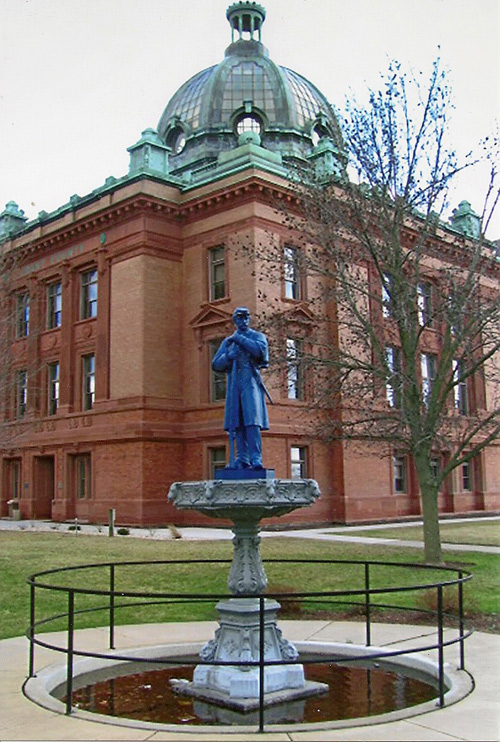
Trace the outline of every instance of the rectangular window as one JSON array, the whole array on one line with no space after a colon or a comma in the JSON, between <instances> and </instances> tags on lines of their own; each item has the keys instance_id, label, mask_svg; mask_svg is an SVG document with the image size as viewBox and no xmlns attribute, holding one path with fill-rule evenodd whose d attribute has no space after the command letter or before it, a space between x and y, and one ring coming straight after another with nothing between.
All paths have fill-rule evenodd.
<instances>
[{"instance_id":1,"label":"rectangular window","mask_svg":"<svg viewBox=\"0 0 500 742\"><path fill-rule=\"evenodd\" d=\"M61 282L56 282L51 284L47 288L47 329L54 329L60 327L61 323L62 297L62 286Z\"/></svg>"},{"instance_id":2,"label":"rectangular window","mask_svg":"<svg viewBox=\"0 0 500 742\"><path fill-rule=\"evenodd\" d=\"M428 405L434 381L436 377L437 358L434 354L426 353L421 353L421 360L422 389L423 401L426 406Z\"/></svg>"},{"instance_id":3,"label":"rectangular window","mask_svg":"<svg viewBox=\"0 0 500 742\"><path fill-rule=\"evenodd\" d=\"M391 407L401 408L401 352L399 347L387 346L385 349L385 354L388 373L386 384L386 398Z\"/></svg>"},{"instance_id":4,"label":"rectangular window","mask_svg":"<svg viewBox=\"0 0 500 742\"><path fill-rule=\"evenodd\" d=\"M299 265L299 253L298 249L292 246L285 246L283 258L284 258L284 280L285 298L299 300L302 298Z\"/></svg>"},{"instance_id":5,"label":"rectangular window","mask_svg":"<svg viewBox=\"0 0 500 742\"><path fill-rule=\"evenodd\" d=\"M456 410L458 410L461 415L468 415L468 409L467 381L464 377L465 371L465 364L463 360L453 360L453 379L455 384L454 389L454 405Z\"/></svg>"},{"instance_id":6,"label":"rectangular window","mask_svg":"<svg viewBox=\"0 0 500 742\"><path fill-rule=\"evenodd\" d=\"M209 260L209 300L214 301L226 297L226 271L225 250L224 246L212 247L208 252Z\"/></svg>"},{"instance_id":7,"label":"rectangular window","mask_svg":"<svg viewBox=\"0 0 500 742\"><path fill-rule=\"evenodd\" d=\"M93 354L82 357L82 410L89 410L93 407L95 399L95 356Z\"/></svg>"},{"instance_id":8,"label":"rectangular window","mask_svg":"<svg viewBox=\"0 0 500 742\"><path fill-rule=\"evenodd\" d=\"M304 396L303 371L301 366L302 346L302 341L291 338L287 338L286 343L287 369L287 381L288 399L302 400Z\"/></svg>"},{"instance_id":9,"label":"rectangular window","mask_svg":"<svg viewBox=\"0 0 500 742\"><path fill-rule=\"evenodd\" d=\"M21 418L25 416L27 408L28 380L28 375L26 370L19 370L16 374L16 414L17 418Z\"/></svg>"},{"instance_id":10,"label":"rectangular window","mask_svg":"<svg viewBox=\"0 0 500 742\"><path fill-rule=\"evenodd\" d=\"M224 445L220 447L209 448L209 460L210 474L209 472L210 479L215 479L215 473L217 470L225 468L226 464L226 449Z\"/></svg>"},{"instance_id":11,"label":"rectangular window","mask_svg":"<svg viewBox=\"0 0 500 742\"><path fill-rule=\"evenodd\" d=\"M16 334L17 338L27 337L29 334L30 306L29 295L26 291L17 295L16 310Z\"/></svg>"},{"instance_id":12,"label":"rectangular window","mask_svg":"<svg viewBox=\"0 0 500 742\"><path fill-rule=\"evenodd\" d=\"M21 460L11 460L9 463L10 494L10 498L17 500L21 498Z\"/></svg>"},{"instance_id":13,"label":"rectangular window","mask_svg":"<svg viewBox=\"0 0 500 742\"><path fill-rule=\"evenodd\" d=\"M97 284L98 278L96 269L92 269L81 274L81 290L80 313L80 319L85 319L92 318L97 316Z\"/></svg>"},{"instance_id":14,"label":"rectangular window","mask_svg":"<svg viewBox=\"0 0 500 742\"><path fill-rule=\"evenodd\" d=\"M394 492L399 493L406 493L407 489L406 457L398 455L393 456L393 480Z\"/></svg>"},{"instance_id":15,"label":"rectangular window","mask_svg":"<svg viewBox=\"0 0 500 742\"><path fill-rule=\"evenodd\" d=\"M47 409L48 415L55 415L57 411L59 400L59 362L55 362L48 364L48 382L47 405Z\"/></svg>"},{"instance_id":16,"label":"rectangular window","mask_svg":"<svg viewBox=\"0 0 500 742\"><path fill-rule=\"evenodd\" d=\"M307 478L307 447L291 446L290 452L291 468L291 479L302 479Z\"/></svg>"},{"instance_id":17,"label":"rectangular window","mask_svg":"<svg viewBox=\"0 0 500 742\"><path fill-rule=\"evenodd\" d=\"M91 497L91 456L88 454L75 456L75 483L76 495L78 499L87 499Z\"/></svg>"},{"instance_id":18,"label":"rectangular window","mask_svg":"<svg viewBox=\"0 0 500 742\"><path fill-rule=\"evenodd\" d=\"M214 339L209 342L210 379L210 400L213 402L224 400L226 396L226 373L214 371L212 368L212 361L221 343L221 339Z\"/></svg>"},{"instance_id":19,"label":"rectangular window","mask_svg":"<svg viewBox=\"0 0 500 742\"><path fill-rule=\"evenodd\" d=\"M430 460L430 466L433 478L437 480L439 476L441 471L441 467L440 460L438 457L432 457Z\"/></svg>"},{"instance_id":20,"label":"rectangular window","mask_svg":"<svg viewBox=\"0 0 500 742\"><path fill-rule=\"evenodd\" d=\"M432 325L432 295L431 284L427 283L419 283L417 287L417 296L418 318L419 324L423 327Z\"/></svg>"},{"instance_id":21,"label":"rectangular window","mask_svg":"<svg viewBox=\"0 0 500 742\"><path fill-rule=\"evenodd\" d=\"M384 318L394 318L393 291L393 282L392 278L389 274L385 273L382 276L382 314Z\"/></svg>"},{"instance_id":22,"label":"rectangular window","mask_svg":"<svg viewBox=\"0 0 500 742\"><path fill-rule=\"evenodd\" d=\"M472 471L470 462L464 462L461 467L462 483L462 491L472 491Z\"/></svg>"}]
</instances>

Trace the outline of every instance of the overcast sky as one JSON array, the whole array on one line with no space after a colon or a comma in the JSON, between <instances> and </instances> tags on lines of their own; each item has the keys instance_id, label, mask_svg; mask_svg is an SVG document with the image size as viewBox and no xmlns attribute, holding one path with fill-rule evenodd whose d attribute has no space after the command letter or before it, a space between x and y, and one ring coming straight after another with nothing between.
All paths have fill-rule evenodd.
<instances>
[{"instance_id":1,"label":"overcast sky","mask_svg":"<svg viewBox=\"0 0 500 742\"><path fill-rule=\"evenodd\" d=\"M145 127L156 127L162 112L174 92L193 74L220 61L232 37L225 15L227 0L0 0L0 212L8 200L15 200L31 219L41 210L51 211L65 203L74 192L83 195L103 184L108 175L119 177L127 173L129 157L126 148L137 141ZM311 80L333 104L341 109L350 90L361 96L367 85L377 86L378 73L386 69L389 59L398 59L407 67L428 72L438 53L449 70L455 101L453 132L457 148L464 152L493 130L500 117L500 0L264 0L267 16L261 36L275 62L289 67ZM468 199L478 211L482 205L481 177L463 179L456 200ZM489 236L500 238L500 213Z\"/></svg>"}]
</instances>

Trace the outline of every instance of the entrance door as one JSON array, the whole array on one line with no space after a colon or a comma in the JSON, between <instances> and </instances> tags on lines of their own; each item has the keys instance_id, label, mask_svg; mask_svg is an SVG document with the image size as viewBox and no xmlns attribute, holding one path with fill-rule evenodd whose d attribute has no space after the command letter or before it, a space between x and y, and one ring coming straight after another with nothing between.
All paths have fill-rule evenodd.
<instances>
[{"instance_id":1,"label":"entrance door","mask_svg":"<svg viewBox=\"0 0 500 742\"><path fill-rule=\"evenodd\" d=\"M54 485L55 481L54 474L54 456L35 457L35 466L34 489L33 517L37 519L51 519L51 515L52 501L55 495Z\"/></svg>"}]
</instances>

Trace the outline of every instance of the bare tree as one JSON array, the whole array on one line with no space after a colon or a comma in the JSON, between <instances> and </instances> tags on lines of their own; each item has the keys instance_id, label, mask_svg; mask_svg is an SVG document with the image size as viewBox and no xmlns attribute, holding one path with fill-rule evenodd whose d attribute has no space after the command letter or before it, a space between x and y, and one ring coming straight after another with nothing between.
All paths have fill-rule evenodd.
<instances>
[{"instance_id":1,"label":"bare tree","mask_svg":"<svg viewBox=\"0 0 500 742\"><path fill-rule=\"evenodd\" d=\"M455 468L476 462L479 452L495 440L500 430L500 262L493 246L483 235L499 196L494 154L498 140L488 141L491 174L485 211L480 218L464 201L456 211L449 226L441 220L455 176L475 163L471 157L462 165L447 141L451 98L446 75L437 60L428 81L405 74L397 63L391 64L379 91L370 91L367 105L349 102L343 121L344 146L348 155L348 177L333 177L319 167L293 173L294 206L285 198L277 208L295 246L293 264L277 240L271 239L254 253L268 281L271 274L279 281L294 273L307 277L309 291L306 302L312 321L306 329L275 295L275 304L263 288L269 321L278 338L289 337L288 349L280 358L295 379L299 367L305 379L314 377L310 410L314 409L314 433L327 440L351 440L377 446L380 452L412 456L420 491L424 521L425 559L430 563L442 562L438 512L438 492Z\"/></svg>"}]
</instances>

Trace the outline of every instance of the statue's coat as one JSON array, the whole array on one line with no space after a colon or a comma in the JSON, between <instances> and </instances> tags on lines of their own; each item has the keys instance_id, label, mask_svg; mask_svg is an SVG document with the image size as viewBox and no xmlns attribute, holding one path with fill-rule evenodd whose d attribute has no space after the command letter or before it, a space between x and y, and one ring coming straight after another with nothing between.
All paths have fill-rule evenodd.
<instances>
[{"instance_id":1,"label":"statue's coat","mask_svg":"<svg viewBox=\"0 0 500 742\"><path fill-rule=\"evenodd\" d=\"M258 426L262 429L269 430L269 422L266 408L264 387L258 369L267 367L269 363L269 355L267 339L264 334L250 328L245 333L239 333L238 356L234 359L228 358L228 350L233 341L231 337L223 340L213 359L212 366L214 371L227 373L227 387L224 426L225 431L234 431L243 426Z\"/></svg>"}]
</instances>

